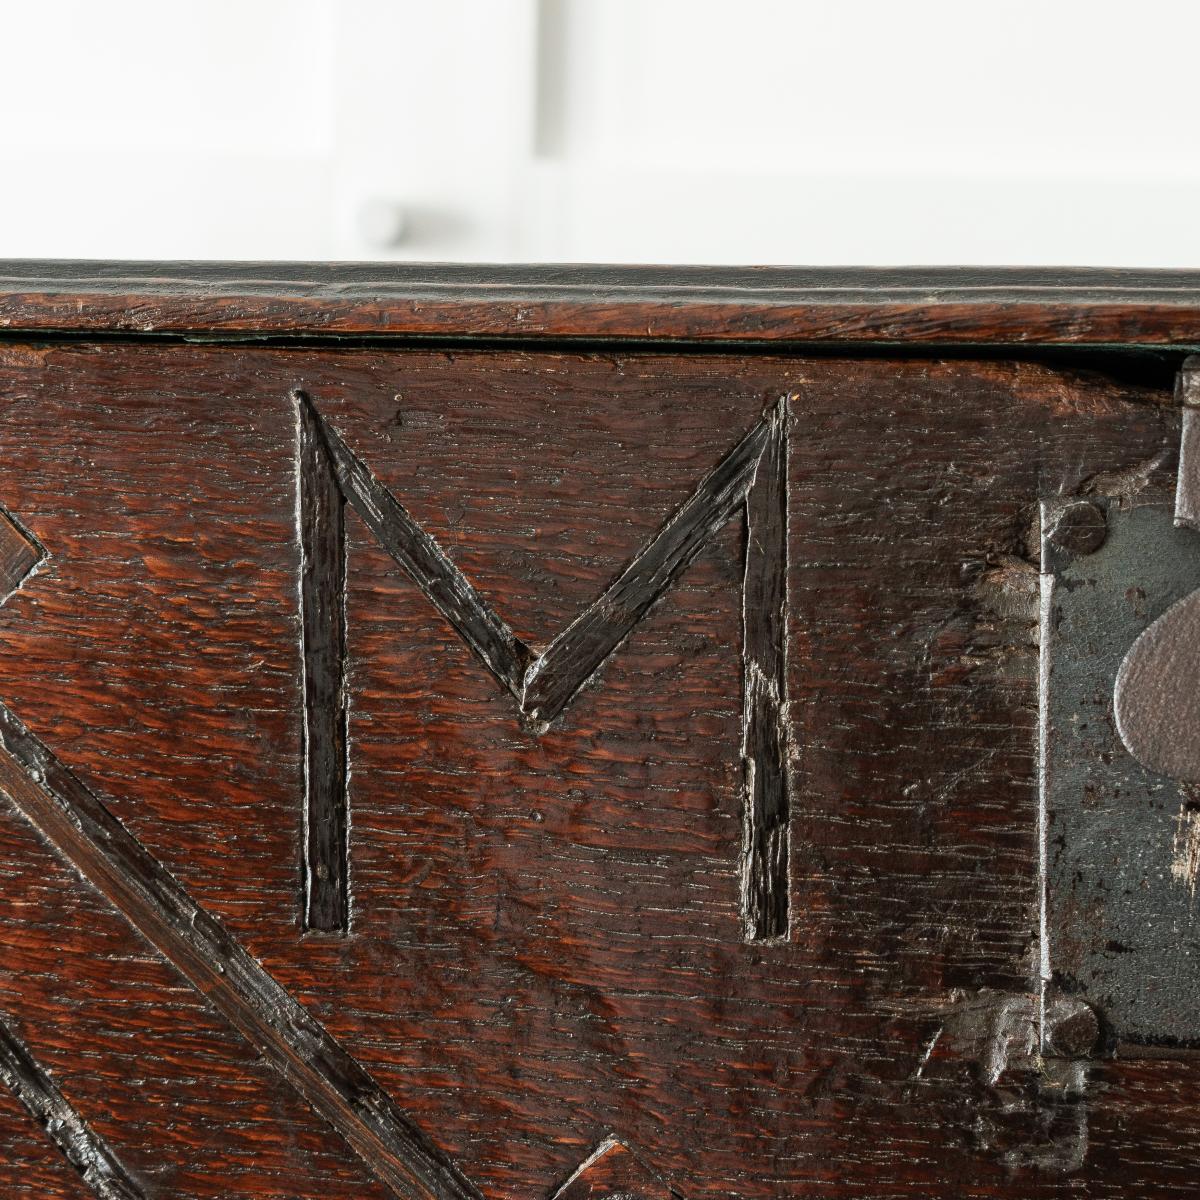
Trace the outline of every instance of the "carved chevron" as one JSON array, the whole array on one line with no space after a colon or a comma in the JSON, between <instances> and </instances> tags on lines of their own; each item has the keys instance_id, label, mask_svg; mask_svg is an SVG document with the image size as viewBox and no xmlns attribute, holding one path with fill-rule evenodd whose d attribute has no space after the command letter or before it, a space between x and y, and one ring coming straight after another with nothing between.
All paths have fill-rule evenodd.
<instances>
[{"instance_id":1,"label":"carved chevron","mask_svg":"<svg viewBox=\"0 0 1200 1200\"><path fill-rule=\"evenodd\" d=\"M4 604L35 570L46 556L46 551L33 535L24 529L12 515L0 507L0 605Z\"/></svg>"},{"instance_id":2,"label":"carved chevron","mask_svg":"<svg viewBox=\"0 0 1200 1200\"><path fill-rule=\"evenodd\" d=\"M84 784L83 784L0 703L0 793L146 938L321 1117L328 1121L383 1184L404 1200L475 1200L479 1193L428 1142L364 1068L256 961L216 918L203 909Z\"/></svg>"},{"instance_id":3,"label":"carved chevron","mask_svg":"<svg viewBox=\"0 0 1200 1200\"><path fill-rule=\"evenodd\" d=\"M580 1165L566 1182L553 1193L552 1200L680 1200L680 1195L655 1176L643 1162L620 1140L610 1136L603 1141Z\"/></svg>"},{"instance_id":4,"label":"carved chevron","mask_svg":"<svg viewBox=\"0 0 1200 1200\"><path fill-rule=\"evenodd\" d=\"M555 721L718 530L741 511L747 530L743 609L743 760L745 779L744 835L740 877L743 925L749 941L787 936L789 916L788 843L790 808L786 729L787 431L788 397L776 403L706 476L602 594L538 654L522 641L398 500L359 459L304 392L296 391L303 645L306 770L304 878L306 928L340 932L348 928L345 651L345 503L350 505L385 549L516 702L520 713L540 732Z\"/></svg>"}]
</instances>

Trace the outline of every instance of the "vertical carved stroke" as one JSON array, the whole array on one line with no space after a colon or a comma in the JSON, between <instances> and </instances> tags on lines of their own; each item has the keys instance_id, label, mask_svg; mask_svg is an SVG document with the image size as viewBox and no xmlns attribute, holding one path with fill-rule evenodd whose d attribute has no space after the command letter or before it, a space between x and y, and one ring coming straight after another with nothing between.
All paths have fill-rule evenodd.
<instances>
[{"instance_id":1,"label":"vertical carved stroke","mask_svg":"<svg viewBox=\"0 0 1200 1200\"><path fill-rule=\"evenodd\" d=\"M431 1145L369 1074L207 910L203 909L100 801L0 703L0 791L78 873L122 913L133 928L155 947L320 1116L329 1122L382 1183L403 1200L477 1200L478 1192Z\"/></svg>"},{"instance_id":2,"label":"vertical carved stroke","mask_svg":"<svg viewBox=\"0 0 1200 1200\"><path fill-rule=\"evenodd\" d=\"M787 718L787 515L788 402L784 397L769 418L769 433L746 498L746 550L743 592L743 757L744 785L741 903L745 936L750 941L786 938L789 928L789 863L790 795Z\"/></svg>"},{"instance_id":3,"label":"vertical carved stroke","mask_svg":"<svg viewBox=\"0 0 1200 1200\"><path fill-rule=\"evenodd\" d=\"M103 1200L144 1200L144 1195L106 1144L86 1123L78 1112L4 1022L0 1022L0 1077L80 1175L85 1183Z\"/></svg>"},{"instance_id":4,"label":"vertical carved stroke","mask_svg":"<svg viewBox=\"0 0 1200 1200\"><path fill-rule=\"evenodd\" d=\"M345 502L337 482L326 444L310 406L296 401L298 432L298 526L301 556L300 600L302 649L303 745L305 791L303 842L303 922L305 929L331 932L349 929L348 864L348 706L346 680L346 553Z\"/></svg>"}]
</instances>

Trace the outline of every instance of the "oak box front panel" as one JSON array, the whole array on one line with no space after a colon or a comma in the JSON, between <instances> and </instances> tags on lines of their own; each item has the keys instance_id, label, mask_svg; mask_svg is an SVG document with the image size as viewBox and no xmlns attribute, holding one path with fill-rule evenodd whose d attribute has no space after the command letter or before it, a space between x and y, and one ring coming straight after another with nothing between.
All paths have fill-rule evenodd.
<instances>
[{"instance_id":1,"label":"oak box front panel","mask_svg":"<svg viewBox=\"0 0 1200 1200\"><path fill-rule=\"evenodd\" d=\"M0 614L0 849L6 880L0 989L8 1078L30 1108L57 1112L73 1169L0 1088L0 1191L9 1196L279 1197L648 1196L999 1196L1121 1193L1108 1170L1131 1146L1154 1147L1164 1110L1190 1121L1200 1089L1176 1063L1092 1062L1079 1089L1054 1092L1004 1039L1037 972L1036 779L1039 499L1103 489L1135 503L1168 487L1179 422L1161 388L1027 362L696 354L315 350L113 344L0 347L4 602ZM1147 1154L1141 1178L1171 1195L1187 1153L1164 1145Z\"/></svg>"}]
</instances>

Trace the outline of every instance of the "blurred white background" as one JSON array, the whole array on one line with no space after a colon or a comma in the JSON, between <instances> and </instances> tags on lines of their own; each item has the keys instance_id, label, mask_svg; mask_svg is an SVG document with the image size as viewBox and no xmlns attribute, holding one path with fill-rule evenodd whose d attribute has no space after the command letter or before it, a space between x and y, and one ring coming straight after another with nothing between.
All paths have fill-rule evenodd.
<instances>
[{"instance_id":1,"label":"blurred white background","mask_svg":"<svg viewBox=\"0 0 1200 1200\"><path fill-rule=\"evenodd\" d=\"M1191 144L1198 109L1189 56L1200 40L1200 4L1183 0L985 0L301 0L0 0L5 118L0 129L0 257L267 258L846 264L1062 264L1200 267L1200 157Z\"/></svg>"}]
</instances>

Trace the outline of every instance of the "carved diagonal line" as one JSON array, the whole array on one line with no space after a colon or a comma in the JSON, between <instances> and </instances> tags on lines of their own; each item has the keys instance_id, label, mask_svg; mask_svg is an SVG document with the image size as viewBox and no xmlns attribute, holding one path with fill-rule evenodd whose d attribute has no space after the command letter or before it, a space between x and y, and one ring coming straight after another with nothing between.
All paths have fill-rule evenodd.
<instances>
[{"instance_id":1,"label":"carved diagonal line","mask_svg":"<svg viewBox=\"0 0 1200 1200\"><path fill-rule=\"evenodd\" d=\"M371 1076L244 948L212 915L198 905L170 874L51 752L27 731L6 707L0 704L0 791L86 880L99 890L127 919L352 1147L371 1171L397 1196L412 1200L474 1200L479 1194L427 1141Z\"/></svg>"},{"instance_id":2,"label":"carved diagonal line","mask_svg":"<svg viewBox=\"0 0 1200 1200\"><path fill-rule=\"evenodd\" d=\"M395 497L368 470L331 426L318 415L307 395L295 393L302 426L321 431L334 472L343 494L384 548L456 630L494 676L520 700L525 671L532 653Z\"/></svg>"},{"instance_id":3,"label":"carved diagonal line","mask_svg":"<svg viewBox=\"0 0 1200 1200\"><path fill-rule=\"evenodd\" d=\"M82 1178L102 1200L144 1200L144 1195L106 1144L87 1124L5 1023L0 1020L0 1077L52 1140Z\"/></svg>"},{"instance_id":4,"label":"carved diagonal line","mask_svg":"<svg viewBox=\"0 0 1200 1200\"><path fill-rule=\"evenodd\" d=\"M637 623L703 547L707 540L731 518L744 500L758 462L770 437L771 419L760 423L721 461L607 590L556 638L528 669L521 699L523 711L535 719L548 722L556 719L578 690L625 639Z\"/></svg>"}]
</instances>

